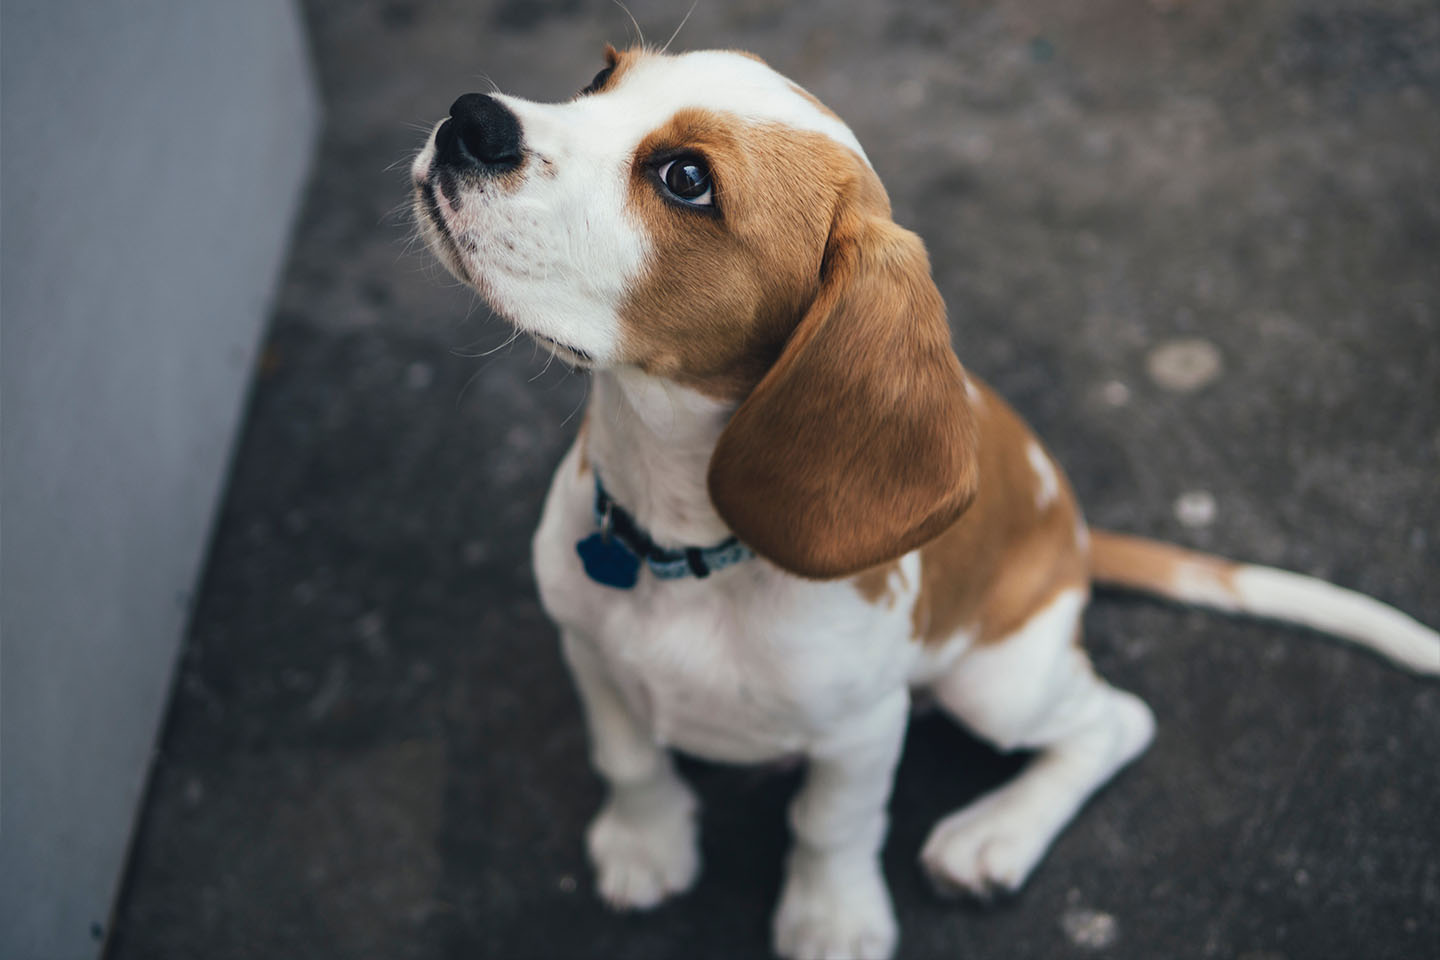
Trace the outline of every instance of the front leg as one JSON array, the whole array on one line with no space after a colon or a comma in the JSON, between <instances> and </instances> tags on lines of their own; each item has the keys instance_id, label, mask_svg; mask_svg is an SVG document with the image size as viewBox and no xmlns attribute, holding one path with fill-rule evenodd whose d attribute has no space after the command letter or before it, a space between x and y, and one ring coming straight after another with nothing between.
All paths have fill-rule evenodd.
<instances>
[{"instance_id":1,"label":"front leg","mask_svg":"<svg viewBox=\"0 0 1440 960\"><path fill-rule=\"evenodd\" d=\"M858 960L884 960L892 955L897 941L896 921L878 857L887 828L886 810L908 720L909 693L902 689L811 748L806 782L790 808L790 818L795 836L774 928L774 950L787 960L824 960L840 957Z\"/></svg>"},{"instance_id":2,"label":"front leg","mask_svg":"<svg viewBox=\"0 0 1440 960\"><path fill-rule=\"evenodd\" d=\"M615 909L648 909L692 885L700 869L695 820L697 804L691 789L676 775L669 755L644 734L608 676L593 645L567 629L562 636L564 654L579 692L590 735L592 762L607 784L609 797L587 831L587 848L597 873L597 892Z\"/></svg>"}]
</instances>

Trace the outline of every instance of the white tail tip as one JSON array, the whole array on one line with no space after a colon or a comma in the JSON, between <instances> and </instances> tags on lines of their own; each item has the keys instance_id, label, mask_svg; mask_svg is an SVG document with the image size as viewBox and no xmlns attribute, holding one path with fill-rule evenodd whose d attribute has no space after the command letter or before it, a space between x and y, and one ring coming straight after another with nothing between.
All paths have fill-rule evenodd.
<instances>
[{"instance_id":1,"label":"white tail tip","mask_svg":"<svg viewBox=\"0 0 1440 960\"><path fill-rule=\"evenodd\" d=\"M1398 610L1368 596L1310 577L1273 568L1240 564L1235 568L1229 585L1242 612L1301 624L1343 638L1381 654L1403 668L1418 674L1440 677L1440 634Z\"/></svg>"}]
</instances>

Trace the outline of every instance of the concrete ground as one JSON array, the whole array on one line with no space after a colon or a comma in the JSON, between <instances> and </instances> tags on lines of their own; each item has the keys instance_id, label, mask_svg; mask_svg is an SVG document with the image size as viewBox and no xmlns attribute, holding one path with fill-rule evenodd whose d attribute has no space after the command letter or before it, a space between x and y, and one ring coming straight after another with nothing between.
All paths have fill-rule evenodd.
<instances>
[{"instance_id":1,"label":"concrete ground","mask_svg":"<svg viewBox=\"0 0 1440 960\"><path fill-rule=\"evenodd\" d=\"M599 69L602 42L627 43L631 21L609 0L414 3L314 0L306 12L330 115L193 621L109 953L110 958L733 958L765 955L795 775L686 763L704 801L704 875L693 892L647 916L612 916L593 898L580 838L602 790L588 769L581 719L528 570L528 545L549 473L575 430L586 387L520 343L487 356L508 332L406 241L407 155L458 93L496 85L536 99L568 97ZM1015 0L892 3L700 2L675 45L748 47L810 89L852 124L892 194L898 219L928 240L962 360L1014 401L1066 465L1093 522L1320 575L1440 622L1440 6L1426 0L1364 4L1331 0ZM886 865L902 927L901 957L1420 958L1440 947L1440 688L1307 633L1101 595L1086 622L1098 668L1154 705L1160 724L1155 747L1086 808L1018 898L987 910L935 899L914 861L929 825L1017 769L934 714L916 719L896 786ZM687 5L632 1L649 39L663 43Z\"/></svg>"}]
</instances>

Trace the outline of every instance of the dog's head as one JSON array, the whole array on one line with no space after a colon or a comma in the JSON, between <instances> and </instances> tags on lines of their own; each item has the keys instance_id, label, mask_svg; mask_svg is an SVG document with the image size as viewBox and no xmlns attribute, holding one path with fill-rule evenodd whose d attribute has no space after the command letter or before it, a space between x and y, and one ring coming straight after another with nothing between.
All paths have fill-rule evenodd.
<instances>
[{"instance_id":1,"label":"dog's head","mask_svg":"<svg viewBox=\"0 0 1440 960\"><path fill-rule=\"evenodd\" d=\"M496 311L576 367L630 366L738 405L710 460L710 492L721 517L756 551L800 575L834 577L892 559L928 540L954 521L975 494L974 421L926 254L918 237L892 223L887 196L852 132L812 96L749 54L713 51L676 55L607 49L605 67L577 97L560 104L538 104L503 95L466 94L457 100L414 162L415 206L426 241L450 270L479 291Z\"/></svg>"}]
</instances>

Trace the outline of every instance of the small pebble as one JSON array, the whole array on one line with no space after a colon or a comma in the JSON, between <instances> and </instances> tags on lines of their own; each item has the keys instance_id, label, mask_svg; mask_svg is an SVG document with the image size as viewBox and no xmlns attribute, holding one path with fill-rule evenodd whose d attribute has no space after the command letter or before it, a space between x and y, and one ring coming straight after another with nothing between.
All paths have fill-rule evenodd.
<instances>
[{"instance_id":1,"label":"small pebble","mask_svg":"<svg viewBox=\"0 0 1440 960\"><path fill-rule=\"evenodd\" d=\"M1173 508L1175 517L1183 526L1194 529L1209 527L1214 522L1217 511L1217 504L1213 494L1205 490L1193 490L1182 493L1176 500Z\"/></svg>"},{"instance_id":2,"label":"small pebble","mask_svg":"<svg viewBox=\"0 0 1440 960\"><path fill-rule=\"evenodd\" d=\"M1105 383L1101 388L1100 396L1107 405L1114 407L1124 406L1129 402L1131 394L1127 385L1117 380L1112 380Z\"/></svg>"},{"instance_id":3,"label":"small pebble","mask_svg":"<svg viewBox=\"0 0 1440 960\"><path fill-rule=\"evenodd\" d=\"M1075 945L1085 949L1094 950L1104 949L1114 944L1118 935L1118 926L1114 917L1108 913L1085 909L1073 909L1065 912L1061 919L1061 925L1066 935Z\"/></svg>"},{"instance_id":4,"label":"small pebble","mask_svg":"<svg viewBox=\"0 0 1440 960\"><path fill-rule=\"evenodd\" d=\"M1161 344L1150 352L1146 360L1147 373L1160 387L1179 393L1193 392L1212 382L1220 375L1223 365L1220 352L1214 344L1202 339L1181 339Z\"/></svg>"}]
</instances>

